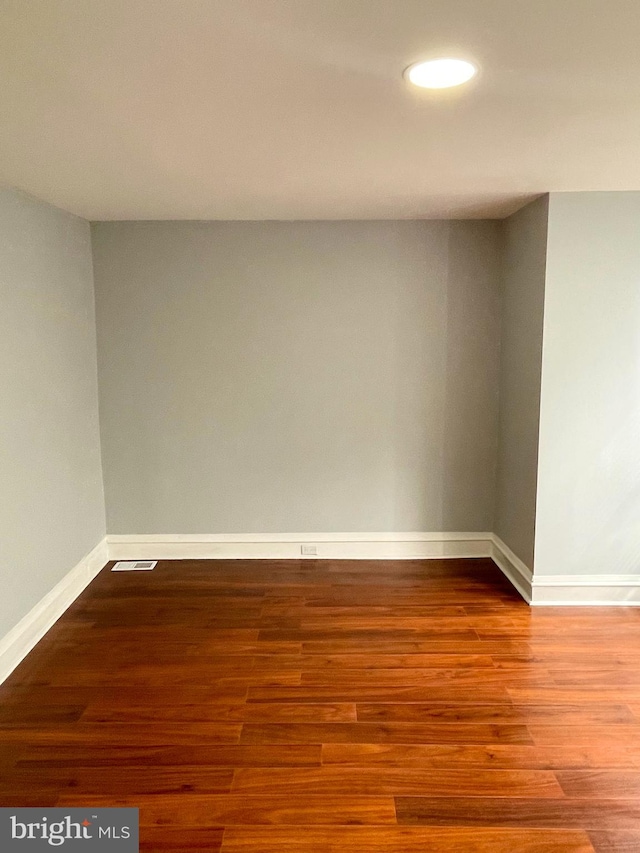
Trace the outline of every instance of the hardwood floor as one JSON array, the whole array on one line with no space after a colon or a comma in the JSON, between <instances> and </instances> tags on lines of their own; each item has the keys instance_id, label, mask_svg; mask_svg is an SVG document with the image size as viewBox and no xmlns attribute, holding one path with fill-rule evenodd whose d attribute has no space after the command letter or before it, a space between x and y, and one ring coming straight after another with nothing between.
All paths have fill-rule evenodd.
<instances>
[{"instance_id":1,"label":"hardwood floor","mask_svg":"<svg viewBox=\"0 0 640 853\"><path fill-rule=\"evenodd\" d=\"M528 608L489 560L388 562L162 561L152 573L112 574L107 567L0 689L0 806L130 805L140 807L141 850L240 853L375 853L638 853L640 849L640 609L630 608Z\"/></svg>"}]
</instances>

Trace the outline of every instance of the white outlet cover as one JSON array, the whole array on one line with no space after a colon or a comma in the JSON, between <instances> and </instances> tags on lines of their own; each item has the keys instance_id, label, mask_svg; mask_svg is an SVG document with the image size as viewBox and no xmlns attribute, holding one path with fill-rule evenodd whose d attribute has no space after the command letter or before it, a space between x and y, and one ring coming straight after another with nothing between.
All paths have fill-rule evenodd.
<instances>
[{"instance_id":1,"label":"white outlet cover","mask_svg":"<svg viewBox=\"0 0 640 853\"><path fill-rule=\"evenodd\" d=\"M137 571L150 571L157 565L157 561L141 560L136 561L119 561L112 567L111 571L114 572Z\"/></svg>"},{"instance_id":2,"label":"white outlet cover","mask_svg":"<svg viewBox=\"0 0 640 853\"><path fill-rule=\"evenodd\" d=\"M301 545L301 556L317 556L317 545L313 544L314 545Z\"/></svg>"}]
</instances>

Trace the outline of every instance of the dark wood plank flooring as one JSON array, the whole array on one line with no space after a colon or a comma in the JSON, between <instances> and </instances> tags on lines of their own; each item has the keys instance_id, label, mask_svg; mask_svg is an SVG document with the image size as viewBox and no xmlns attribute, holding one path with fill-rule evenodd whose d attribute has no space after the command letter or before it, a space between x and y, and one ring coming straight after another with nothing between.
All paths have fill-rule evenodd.
<instances>
[{"instance_id":1,"label":"dark wood plank flooring","mask_svg":"<svg viewBox=\"0 0 640 853\"><path fill-rule=\"evenodd\" d=\"M268 561L165 561L151 573L113 574L106 568L0 689L0 806L130 805L141 808L141 850L240 853L374 853L615 853L640 851L640 610L633 608L528 608L489 560L380 562Z\"/></svg>"}]
</instances>

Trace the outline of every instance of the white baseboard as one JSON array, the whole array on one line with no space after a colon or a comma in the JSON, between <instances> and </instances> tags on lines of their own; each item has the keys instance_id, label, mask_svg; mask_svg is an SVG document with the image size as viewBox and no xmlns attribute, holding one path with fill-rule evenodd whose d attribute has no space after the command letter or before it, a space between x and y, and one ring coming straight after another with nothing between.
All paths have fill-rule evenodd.
<instances>
[{"instance_id":1,"label":"white baseboard","mask_svg":"<svg viewBox=\"0 0 640 853\"><path fill-rule=\"evenodd\" d=\"M0 684L5 680L74 601L108 561L108 549L106 536L101 542L62 578L60 582L35 605L12 630L0 640Z\"/></svg>"},{"instance_id":2,"label":"white baseboard","mask_svg":"<svg viewBox=\"0 0 640 853\"><path fill-rule=\"evenodd\" d=\"M527 603L531 604L533 597L533 586L534 582L532 570L495 534L490 534L491 544L491 556L493 560Z\"/></svg>"},{"instance_id":3,"label":"white baseboard","mask_svg":"<svg viewBox=\"0 0 640 853\"><path fill-rule=\"evenodd\" d=\"M492 534L492 558L525 600L532 606L640 606L640 575L563 575L545 576L535 575L511 550L500 538Z\"/></svg>"},{"instance_id":4,"label":"white baseboard","mask_svg":"<svg viewBox=\"0 0 640 853\"><path fill-rule=\"evenodd\" d=\"M186 534L164 535L111 535L107 537L110 559L361 559L418 559L484 557L491 557L491 534L484 532L440 532L432 533L411 532L407 533L299 533L277 534L220 534L198 535ZM302 544L316 544L318 554L311 556L302 556L301 551Z\"/></svg>"},{"instance_id":5,"label":"white baseboard","mask_svg":"<svg viewBox=\"0 0 640 853\"><path fill-rule=\"evenodd\" d=\"M556 575L554 576L536 576L534 580L532 605L537 606L640 606L640 575Z\"/></svg>"}]
</instances>

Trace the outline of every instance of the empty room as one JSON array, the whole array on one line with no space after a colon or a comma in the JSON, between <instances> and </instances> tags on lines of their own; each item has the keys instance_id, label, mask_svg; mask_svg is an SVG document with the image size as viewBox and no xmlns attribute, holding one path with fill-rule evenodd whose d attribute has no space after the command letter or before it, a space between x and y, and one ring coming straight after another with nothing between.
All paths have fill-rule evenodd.
<instances>
[{"instance_id":1,"label":"empty room","mask_svg":"<svg viewBox=\"0 0 640 853\"><path fill-rule=\"evenodd\" d=\"M0 0L0 849L192 853L640 853L640 4L631 0Z\"/></svg>"}]
</instances>

